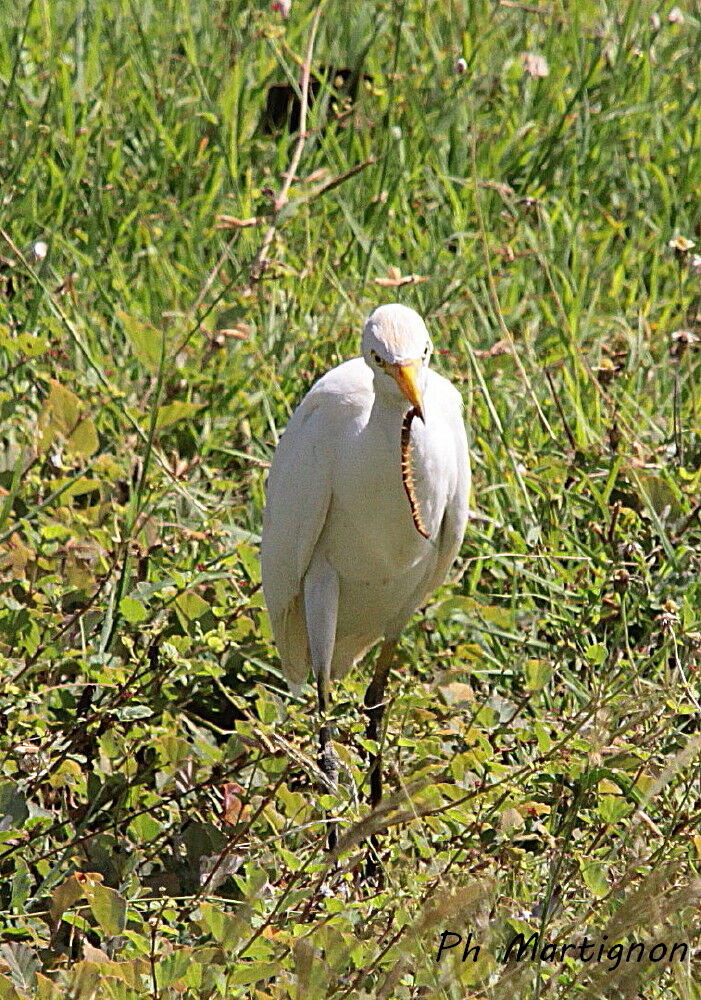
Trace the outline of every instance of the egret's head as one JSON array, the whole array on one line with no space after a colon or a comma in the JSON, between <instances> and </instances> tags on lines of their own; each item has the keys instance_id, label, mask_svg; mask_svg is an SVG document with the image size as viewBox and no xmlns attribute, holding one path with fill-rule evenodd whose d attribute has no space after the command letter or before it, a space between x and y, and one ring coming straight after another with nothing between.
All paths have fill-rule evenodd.
<instances>
[{"instance_id":1,"label":"egret's head","mask_svg":"<svg viewBox=\"0 0 701 1000\"><path fill-rule=\"evenodd\" d=\"M410 402L423 420L423 396L427 369L433 346L423 320L412 308L399 304L388 304L376 308L366 321L363 333L362 348L363 357L374 373L376 392L394 399L399 403Z\"/></svg>"}]
</instances>

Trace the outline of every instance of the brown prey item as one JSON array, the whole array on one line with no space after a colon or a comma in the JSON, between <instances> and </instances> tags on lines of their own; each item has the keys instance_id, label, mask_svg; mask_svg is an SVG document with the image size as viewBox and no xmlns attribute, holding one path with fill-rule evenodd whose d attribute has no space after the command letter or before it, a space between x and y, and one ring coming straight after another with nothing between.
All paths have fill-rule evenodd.
<instances>
[{"instance_id":1,"label":"brown prey item","mask_svg":"<svg viewBox=\"0 0 701 1000\"><path fill-rule=\"evenodd\" d=\"M428 539L430 536L423 522L415 492L411 460L411 444L410 439L411 425L414 418L418 413L417 408L411 408L404 417L401 432L401 466L402 482L408 498L413 522L418 532L424 537Z\"/></svg>"}]
</instances>

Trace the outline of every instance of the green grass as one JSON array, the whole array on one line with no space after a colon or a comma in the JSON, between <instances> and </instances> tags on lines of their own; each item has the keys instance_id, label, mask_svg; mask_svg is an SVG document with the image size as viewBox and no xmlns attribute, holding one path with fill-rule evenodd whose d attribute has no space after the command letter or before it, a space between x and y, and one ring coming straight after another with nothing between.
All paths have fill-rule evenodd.
<instances>
[{"instance_id":1,"label":"green grass","mask_svg":"<svg viewBox=\"0 0 701 1000\"><path fill-rule=\"evenodd\" d=\"M328 82L311 109L299 168L282 211L271 215L298 137L260 129L269 85L299 80L315 8L296 2L289 18L238 0L21 0L0 11L0 998L386 998L674 997L699 1000L701 809L698 673L701 662L701 353L701 276L689 252L668 249L676 235L700 242L701 108L698 98L699 11L688 3L680 25L649 1L504 4L325 3L312 65L359 68L368 76L353 108L339 108ZM267 462L292 409L316 377L356 351L363 319L378 303L399 299L422 312L439 350L435 363L462 391L471 434L475 510L453 578L406 630L392 684L384 752L389 790L380 825L386 884L377 890L359 881L368 821L361 707L368 664L334 689L343 782L338 801L321 798L315 783L314 691L293 699L281 678L260 588L257 555ZM691 953L683 963L499 962L506 942L519 930L552 941L689 942ZM481 961L461 963L459 947L435 962L441 931L474 932ZM324 852L324 806L340 814L346 849L331 869ZM526 51L546 57L549 76L529 78L520 59ZM394 269L426 280L396 288L376 283ZM261 281L254 266L272 220L276 228ZM219 216L260 220L248 228L221 228Z\"/></svg>"}]
</instances>

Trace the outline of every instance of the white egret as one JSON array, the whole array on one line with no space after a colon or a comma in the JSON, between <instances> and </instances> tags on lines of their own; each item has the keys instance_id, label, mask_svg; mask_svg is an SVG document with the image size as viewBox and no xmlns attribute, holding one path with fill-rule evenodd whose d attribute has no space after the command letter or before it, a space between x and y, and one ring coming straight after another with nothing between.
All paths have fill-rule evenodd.
<instances>
[{"instance_id":1,"label":"white egret","mask_svg":"<svg viewBox=\"0 0 701 1000\"><path fill-rule=\"evenodd\" d=\"M345 362L325 374L306 395L291 418L275 452L269 474L261 548L262 582L283 671L292 689L305 682L310 666L316 679L320 717L320 764L330 789L336 787L338 762L332 747L328 713L330 680L343 677L373 644L385 639L365 699L369 738L380 744L385 688L397 639L412 614L444 580L460 547L467 521L470 466L460 395L450 382L429 368L432 344L423 319L413 310L397 303L378 307L365 322L361 356ZM370 763L370 804L376 807L382 796L380 751Z\"/></svg>"}]
</instances>

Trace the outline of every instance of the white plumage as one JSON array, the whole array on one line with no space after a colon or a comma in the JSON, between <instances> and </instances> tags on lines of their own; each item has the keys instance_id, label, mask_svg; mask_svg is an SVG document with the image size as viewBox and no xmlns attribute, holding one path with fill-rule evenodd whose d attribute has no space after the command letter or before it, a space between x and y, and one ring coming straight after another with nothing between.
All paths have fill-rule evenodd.
<instances>
[{"instance_id":1,"label":"white plumage","mask_svg":"<svg viewBox=\"0 0 701 1000\"><path fill-rule=\"evenodd\" d=\"M274 455L268 481L261 550L263 587L285 676L293 687L304 683L311 667L316 677L322 714L326 711L329 680L343 676L378 639L396 640L409 617L444 580L461 544L467 520L470 468L461 397L451 383L428 367L432 345L422 318L409 307L393 304L376 308L365 324L362 345L363 356L349 360L325 374L307 394L291 418ZM402 477L400 447L403 419L412 406L420 419L414 419L409 430L415 499L429 539L417 531Z\"/></svg>"}]
</instances>

